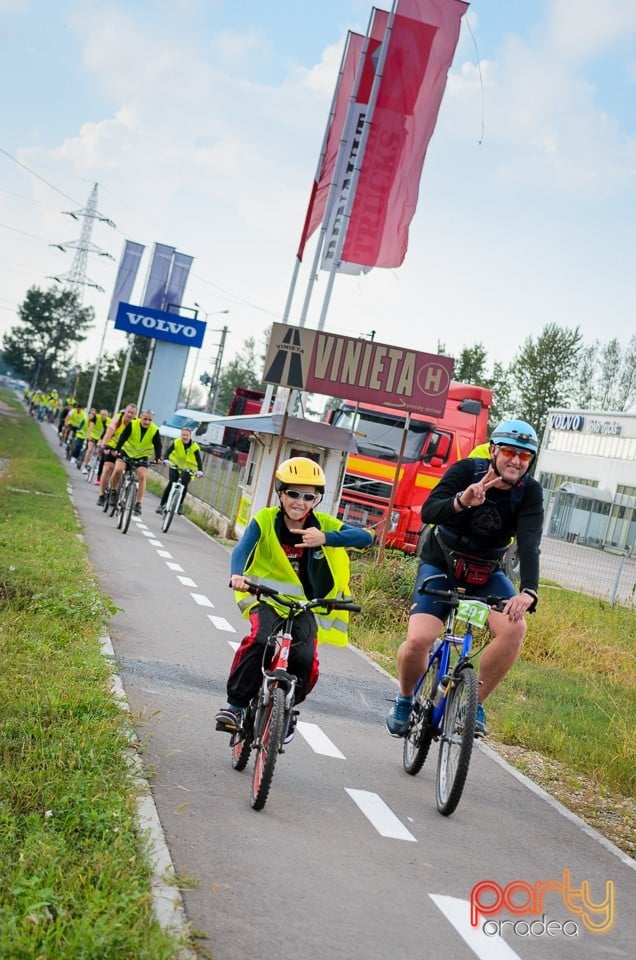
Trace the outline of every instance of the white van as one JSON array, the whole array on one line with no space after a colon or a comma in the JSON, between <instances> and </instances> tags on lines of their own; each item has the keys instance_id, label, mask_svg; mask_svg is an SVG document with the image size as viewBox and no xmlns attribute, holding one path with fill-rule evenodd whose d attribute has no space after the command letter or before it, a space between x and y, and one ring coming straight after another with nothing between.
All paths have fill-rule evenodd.
<instances>
[{"instance_id":1,"label":"white van","mask_svg":"<svg viewBox=\"0 0 636 960\"><path fill-rule=\"evenodd\" d=\"M183 427L189 427L192 431L193 438L198 442L200 438L206 431L211 421L221 417L204 411L185 408L179 408L159 427L159 433L162 438L165 450L174 439L180 437L180 432Z\"/></svg>"}]
</instances>

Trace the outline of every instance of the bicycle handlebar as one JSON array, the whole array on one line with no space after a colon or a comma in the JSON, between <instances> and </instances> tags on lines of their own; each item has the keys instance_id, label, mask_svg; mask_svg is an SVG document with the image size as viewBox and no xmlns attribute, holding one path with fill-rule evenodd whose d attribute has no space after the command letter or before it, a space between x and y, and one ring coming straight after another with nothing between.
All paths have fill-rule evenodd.
<instances>
[{"instance_id":1,"label":"bicycle handlebar","mask_svg":"<svg viewBox=\"0 0 636 960\"><path fill-rule=\"evenodd\" d=\"M493 595L486 596L472 595L468 594L463 588L457 587L444 590L432 588L428 586L432 581L439 579L445 579L445 574L439 574L427 577L417 591L421 594L435 596L443 600L451 606L456 608L462 600L479 601L486 604L495 610L502 612L504 606L509 598L501 597Z\"/></svg>"},{"instance_id":2,"label":"bicycle handlebar","mask_svg":"<svg viewBox=\"0 0 636 960\"><path fill-rule=\"evenodd\" d=\"M291 611L309 610L321 607L329 612L337 610L345 610L356 613L361 611L361 606L348 601L324 598L318 598L311 600L292 600L282 595L276 589L262 585L248 582L246 591L258 598L263 597L271 597Z\"/></svg>"}]
</instances>

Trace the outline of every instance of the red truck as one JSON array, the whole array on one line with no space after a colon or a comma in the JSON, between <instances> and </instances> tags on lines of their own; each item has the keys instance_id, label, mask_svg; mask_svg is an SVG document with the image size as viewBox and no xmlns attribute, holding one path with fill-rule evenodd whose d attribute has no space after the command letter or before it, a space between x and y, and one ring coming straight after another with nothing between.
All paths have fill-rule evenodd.
<instances>
[{"instance_id":1,"label":"red truck","mask_svg":"<svg viewBox=\"0 0 636 960\"><path fill-rule=\"evenodd\" d=\"M212 421L208 428L202 436L197 438L203 450L217 456L227 459L232 459L241 466L245 464L249 447L250 432L240 430L233 427L217 427ZM227 417L260 413L265 393L260 390L242 387L236 387L227 413Z\"/></svg>"},{"instance_id":2,"label":"red truck","mask_svg":"<svg viewBox=\"0 0 636 960\"><path fill-rule=\"evenodd\" d=\"M452 381L443 418L435 419L412 414L405 444L385 545L414 553L421 525L420 512L422 505L450 464L469 455L473 448L487 439L489 410L492 404L492 392L485 388ZM403 410L344 400L336 410L329 411L326 420L336 426L353 430L358 450L348 458L338 513L341 519L356 525L379 525L386 520L406 418Z\"/></svg>"}]
</instances>

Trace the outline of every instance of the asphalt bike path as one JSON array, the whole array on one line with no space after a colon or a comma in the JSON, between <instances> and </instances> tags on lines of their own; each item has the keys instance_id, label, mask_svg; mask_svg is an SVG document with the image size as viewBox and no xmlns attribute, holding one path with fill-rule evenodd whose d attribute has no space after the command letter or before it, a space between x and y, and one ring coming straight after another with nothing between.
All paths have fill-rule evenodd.
<instances>
[{"instance_id":1,"label":"asphalt bike path","mask_svg":"<svg viewBox=\"0 0 636 960\"><path fill-rule=\"evenodd\" d=\"M233 652L246 628L229 589L229 551L180 516L163 535L155 496L145 494L142 519L134 518L125 537L96 504L98 489L67 463L72 494L100 584L118 607L110 630L120 675L142 745L143 763L177 875L184 879L182 894L189 923L218 960L242 960L249 955L291 956L298 960L393 960L401 956L429 957L449 948L457 960L498 960L632 958L635 929L636 876L633 863L481 749L475 749L462 801L451 818L442 817L435 808L436 744L419 776L409 777L402 769L402 743L387 735L384 720L395 683L355 650L320 646L321 680L301 709L298 735L279 759L265 810L254 813L249 804L252 763L240 774L231 768L228 735L214 731L214 713L225 701L225 683ZM511 894L517 913L488 911ZM484 907L475 927L470 924L470 899ZM44 433L61 457L55 432L45 425ZM588 926L605 922L609 930L593 934ZM538 884L555 881L539 900ZM475 886L488 879L494 884L478 893Z\"/></svg>"}]
</instances>

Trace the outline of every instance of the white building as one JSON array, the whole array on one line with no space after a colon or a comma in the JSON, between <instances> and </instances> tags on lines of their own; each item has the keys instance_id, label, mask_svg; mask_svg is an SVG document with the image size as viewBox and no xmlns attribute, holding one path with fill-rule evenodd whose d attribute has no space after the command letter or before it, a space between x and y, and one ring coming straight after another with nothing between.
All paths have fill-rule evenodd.
<instances>
[{"instance_id":1,"label":"white building","mask_svg":"<svg viewBox=\"0 0 636 960\"><path fill-rule=\"evenodd\" d=\"M558 410L550 410L538 457L535 475L543 487L546 507L545 534L552 537L599 547L636 548L636 414L586 411Z\"/></svg>"}]
</instances>

